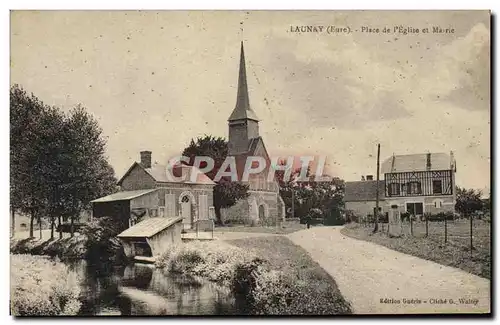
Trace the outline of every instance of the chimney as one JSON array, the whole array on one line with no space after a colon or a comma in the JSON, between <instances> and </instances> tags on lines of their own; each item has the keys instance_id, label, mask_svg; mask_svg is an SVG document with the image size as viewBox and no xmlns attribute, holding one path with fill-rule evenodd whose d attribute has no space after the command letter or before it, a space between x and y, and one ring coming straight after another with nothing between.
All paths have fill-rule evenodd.
<instances>
[{"instance_id":1,"label":"chimney","mask_svg":"<svg viewBox=\"0 0 500 325\"><path fill-rule=\"evenodd\" d=\"M361 177L361 181L365 181L365 177L363 174Z\"/></svg>"},{"instance_id":2,"label":"chimney","mask_svg":"<svg viewBox=\"0 0 500 325\"><path fill-rule=\"evenodd\" d=\"M431 168L431 153L427 153L427 165L426 163L427 170L430 170Z\"/></svg>"},{"instance_id":3,"label":"chimney","mask_svg":"<svg viewBox=\"0 0 500 325\"><path fill-rule=\"evenodd\" d=\"M367 175L366 178L367 181L373 181L373 175Z\"/></svg>"},{"instance_id":4,"label":"chimney","mask_svg":"<svg viewBox=\"0 0 500 325\"><path fill-rule=\"evenodd\" d=\"M145 168L151 168L151 162L152 152L150 151L141 151L140 154L140 162L144 169Z\"/></svg>"}]
</instances>

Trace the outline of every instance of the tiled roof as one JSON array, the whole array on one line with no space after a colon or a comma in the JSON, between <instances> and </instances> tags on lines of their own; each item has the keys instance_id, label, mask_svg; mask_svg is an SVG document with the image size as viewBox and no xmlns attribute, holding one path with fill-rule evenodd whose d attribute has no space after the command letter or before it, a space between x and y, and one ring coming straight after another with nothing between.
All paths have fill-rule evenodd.
<instances>
[{"instance_id":1,"label":"tiled roof","mask_svg":"<svg viewBox=\"0 0 500 325\"><path fill-rule=\"evenodd\" d=\"M216 185L210 178L193 166L182 165L182 174L184 179L183 181L179 181L172 179L167 178L167 165L154 164L151 168L146 168L145 171L153 177L156 181L161 182L170 182L192 184L197 184ZM199 172L197 178L195 182L191 182L191 177L192 173L197 170ZM170 167L170 172L172 175L172 170Z\"/></svg>"},{"instance_id":2,"label":"tiled roof","mask_svg":"<svg viewBox=\"0 0 500 325\"><path fill-rule=\"evenodd\" d=\"M118 235L117 237L123 238L124 237L144 237L148 238L153 236L159 232L176 223L182 220L181 216L174 218L149 218L142 221L127 229Z\"/></svg>"},{"instance_id":3,"label":"tiled roof","mask_svg":"<svg viewBox=\"0 0 500 325\"><path fill-rule=\"evenodd\" d=\"M147 189L145 190L125 191L119 192L103 197L97 199L90 202L105 202L120 201L133 199L152 192L156 191L156 189Z\"/></svg>"},{"instance_id":4,"label":"tiled roof","mask_svg":"<svg viewBox=\"0 0 500 325\"><path fill-rule=\"evenodd\" d=\"M427 153L422 153L418 154L397 155L387 158L381 165L381 174L396 172L425 171L429 170L434 171L439 170L447 170L451 169L451 162L450 155L443 153L430 153L430 162L431 164L429 169L427 167Z\"/></svg>"},{"instance_id":5,"label":"tiled roof","mask_svg":"<svg viewBox=\"0 0 500 325\"><path fill-rule=\"evenodd\" d=\"M376 201L376 187L377 181L355 181L353 182L346 182L345 187L345 195L344 200L345 202L354 201ZM380 179L379 184L379 199L383 201L385 193L384 181Z\"/></svg>"}]
</instances>

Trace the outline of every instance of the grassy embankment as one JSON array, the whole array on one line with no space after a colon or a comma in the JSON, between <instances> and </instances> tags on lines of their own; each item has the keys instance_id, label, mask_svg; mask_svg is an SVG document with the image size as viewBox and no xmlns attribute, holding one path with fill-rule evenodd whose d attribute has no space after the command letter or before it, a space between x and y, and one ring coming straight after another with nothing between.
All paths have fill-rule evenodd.
<instances>
[{"instance_id":1,"label":"grassy embankment","mask_svg":"<svg viewBox=\"0 0 500 325\"><path fill-rule=\"evenodd\" d=\"M79 280L76 273L69 270L67 266L61 262L43 256L19 255L10 256L11 265L10 280L11 284L10 291L10 310L12 315L17 316L46 316L77 315L81 305L79 298L80 292Z\"/></svg>"},{"instance_id":2,"label":"grassy embankment","mask_svg":"<svg viewBox=\"0 0 500 325\"><path fill-rule=\"evenodd\" d=\"M405 231L405 235L398 237L394 237L390 236L385 232L372 233L373 227L367 227L357 224L349 224L341 230L342 234L358 239L372 242L406 254L412 255L444 265L454 267L487 279L491 279L491 263L490 240L489 231L486 226L478 223L473 230L473 244L474 250L470 251L469 236L469 229L467 223L463 222L457 222L453 224L449 221L448 238L447 243L444 242L444 226L429 222L429 236L425 237L425 223L418 223L414 224L414 236L409 235L409 232Z\"/></svg>"},{"instance_id":3,"label":"grassy embankment","mask_svg":"<svg viewBox=\"0 0 500 325\"><path fill-rule=\"evenodd\" d=\"M351 308L341 295L334 280L316 263L309 256L304 250L294 244L285 237L279 236L262 237L233 240L228 242L218 241L206 243L194 242L183 245L166 253L157 262L157 266L164 268L171 272L176 272L205 277L213 281L229 286L236 294L243 295L250 306L250 313L256 314L279 315L326 315L351 313Z\"/></svg>"}]
</instances>

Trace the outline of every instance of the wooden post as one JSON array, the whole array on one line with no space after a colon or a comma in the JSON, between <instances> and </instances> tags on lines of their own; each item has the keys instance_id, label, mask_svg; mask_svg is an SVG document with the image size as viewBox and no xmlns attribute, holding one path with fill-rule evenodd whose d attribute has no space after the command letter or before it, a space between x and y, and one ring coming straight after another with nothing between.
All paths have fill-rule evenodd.
<instances>
[{"instance_id":1,"label":"wooden post","mask_svg":"<svg viewBox=\"0 0 500 325\"><path fill-rule=\"evenodd\" d=\"M413 235L413 215L410 215L410 233L412 237Z\"/></svg>"},{"instance_id":2,"label":"wooden post","mask_svg":"<svg viewBox=\"0 0 500 325\"><path fill-rule=\"evenodd\" d=\"M472 214L469 215L470 221L470 244L471 254L473 249L473 221L472 217L473 218Z\"/></svg>"},{"instance_id":3,"label":"wooden post","mask_svg":"<svg viewBox=\"0 0 500 325\"><path fill-rule=\"evenodd\" d=\"M445 243L447 243L447 219L445 214Z\"/></svg>"},{"instance_id":4,"label":"wooden post","mask_svg":"<svg viewBox=\"0 0 500 325\"><path fill-rule=\"evenodd\" d=\"M426 237L428 237L428 217L425 217L426 229Z\"/></svg>"},{"instance_id":5,"label":"wooden post","mask_svg":"<svg viewBox=\"0 0 500 325\"><path fill-rule=\"evenodd\" d=\"M379 204L379 179L380 159L380 144L378 144L377 147L377 163L376 192L376 205L374 218L375 226L373 231L374 233L378 231L378 224Z\"/></svg>"}]
</instances>

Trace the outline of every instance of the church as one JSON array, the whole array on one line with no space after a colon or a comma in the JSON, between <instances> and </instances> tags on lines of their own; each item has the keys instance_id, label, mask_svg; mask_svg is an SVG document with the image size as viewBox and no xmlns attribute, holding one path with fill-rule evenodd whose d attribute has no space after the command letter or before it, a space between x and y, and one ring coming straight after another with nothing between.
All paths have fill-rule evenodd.
<instances>
[{"instance_id":1,"label":"church","mask_svg":"<svg viewBox=\"0 0 500 325\"><path fill-rule=\"evenodd\" d=\"M160 164L152 164L152 151L140 151L140 162L134 162L118 182L122 191L93 201L93 217L112 216L119 221L121 231L149 218L182 218L183 229L193 228L197 221L214 218L213 189L215 183L193 166L182 166L172 167ZM242 176L247 157L258 156L266 159L266 167L261 173L251 174L247 182L249 186L249 196L245 199L239 200L234 206L220 210L223 223L254 225L275 225L285 217L285 206L280 196L278 184L274 181L267 182L270 159L262 138L259 134L259 119L250 105L246 73L244 49L242 42L241 47L236 106L228 118L229 136L228 142L229 146L228 155L235 158L239 180ZM167 175L167 171L176 176L183 176L181 181L170 179ZM196 180L191 180L190 176L195 171L198 175Z\"/></svg>"},{"instance_id":2,"label":"church","mask_svg":"<svg viewBox=\"0 0 500 325\"><path fill-rule=\"evenodd\" d=\"M263 138L259 134L259 119L250 104L247 81L244 48L242 41L241 46L236 104L229 117L228 122L229 132L228 136L229 150L228 154L235 157L238 175L238 179L242 178L243 170L247 157L258 156L266 160L266 168L258 174L251 174L248 180L249 190L249 198L241 200L231 207L221 211L221 216L224 222L232 223L272 225L284 218L285 212L284 203L279 193L279 188L276 181L268 182L267 178L270 164L270 157L264 144Z\"/></svg>"}]
</instances>

